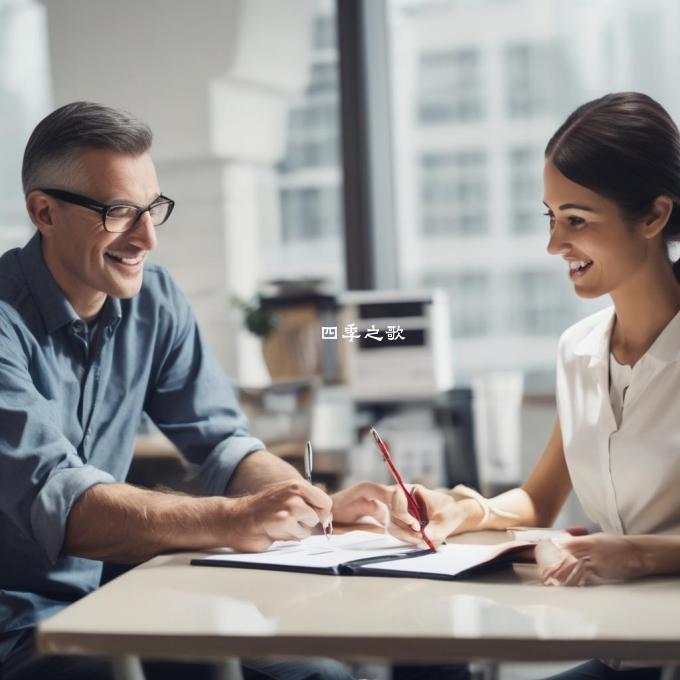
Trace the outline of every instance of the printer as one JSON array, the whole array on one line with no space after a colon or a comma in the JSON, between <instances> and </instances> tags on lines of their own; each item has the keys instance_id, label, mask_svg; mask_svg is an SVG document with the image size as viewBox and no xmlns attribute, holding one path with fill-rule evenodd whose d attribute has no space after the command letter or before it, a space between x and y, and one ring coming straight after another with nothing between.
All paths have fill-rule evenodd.
<instances>
[{"instance_id":1,"label":"printer","mask_svg":"<svg viewBox=\"0 0 680 680\"><path fill-rule=\"evenodd\" d=\"M352 397L358 401L394 401L428 399L453 387L449 309L446 294L442 291L399 291L372 290L346 292L340 297L341 311L339 316L338 339L346 368L346 377Z\"/></svg>"}]
</instances>

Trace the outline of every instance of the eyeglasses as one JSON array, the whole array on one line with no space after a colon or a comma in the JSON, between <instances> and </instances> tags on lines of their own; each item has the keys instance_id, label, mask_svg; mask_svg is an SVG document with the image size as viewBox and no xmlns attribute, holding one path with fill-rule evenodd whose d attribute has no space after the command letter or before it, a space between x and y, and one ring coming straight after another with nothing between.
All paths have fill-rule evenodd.
<instances>
[{"instance_id":1,"label":"eyeglasses","mask_svg":"<svg viewBox=\"0 0 680 680\"><path fill-rule=\"evenodd\" d=\"M422 537L427 546L432 552L436 552L436 548L424 532L424 530L429 521L425 507L421 507L414 495L412 491L408 490L403 481L393 461L386 445L375 429L371 427L371 434L386 463L391 474L397 484L406 497L409 514L413 516L419 523Z\"/></svg>"},{"instance_id":2,"label":"eyeglasses","mask_svg":"<svg viewBox=\"0 0 680 680\"><path fill-rule=\"evenodd\" d=\"M154 226L160 226L166 221L172 212L175 204L173 200L161 194L146 207L142 208L135 205L121 203L107 205L90 198L81 195L58 189L38 189L44 193L65 202L84 207L100 214L102 219L102 224L105 230L112 233L122 233L128 231L134 227L145 212L149 213Z\"/></svg>"}]
</instances>

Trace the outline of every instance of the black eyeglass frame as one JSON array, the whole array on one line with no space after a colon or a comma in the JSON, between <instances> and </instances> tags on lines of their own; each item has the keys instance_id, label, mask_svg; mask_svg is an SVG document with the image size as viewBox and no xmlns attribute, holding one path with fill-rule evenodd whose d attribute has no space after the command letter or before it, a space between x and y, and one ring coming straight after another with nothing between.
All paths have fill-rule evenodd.
<instances>
[{"instance_id":1,"label":"black eyeglass frame","mask_svg":"<svg viewBox=\"0 0 680 680\"><path fill-rule=\"evenodd\" d=\"M52 189L40 188L38 190L59 200L90 209L100 214L102 218L102 225L107 232L114 233L124 233L131 230L145 212L150 212L151 209L159 204L168 204L168 211L163 221L153 226L160 226L165 223L170 216L176 203L171 199L161 194L145 208L123 202L114 204L105 204L85 196L59 189ZM117 231L107 228L106 223L106 218L109 211L121 207L129 207L137 210L137 214L128 228L123 231Z\"/></svg>"}]
</instances>

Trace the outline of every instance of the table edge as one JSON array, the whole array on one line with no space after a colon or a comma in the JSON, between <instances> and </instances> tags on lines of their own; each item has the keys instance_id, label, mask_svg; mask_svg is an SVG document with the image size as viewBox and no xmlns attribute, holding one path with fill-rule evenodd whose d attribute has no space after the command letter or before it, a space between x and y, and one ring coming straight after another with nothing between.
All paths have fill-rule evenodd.
<instances>
[{"instance_id":1,"label":"table edge","mask_svg":"<svg viewBox=\"0 0 680 680\"><path fill-rule=\"evenodd\" d=\"M341 659L389 659L397 661L439 662L460 660L547 661L567 661L591 658L613 658L672 662L680 660L680 649L676 640L587 640L581 639L553 640L490 638L419 638L323 636L312 638L305 636L255 636L128 634L42 632L39 627L36 634L37 651L42 654L91 655L119 656L134 655L146 658L191 659L259 658L277 656L325 656Z\"/></svg>"}]
</instances>

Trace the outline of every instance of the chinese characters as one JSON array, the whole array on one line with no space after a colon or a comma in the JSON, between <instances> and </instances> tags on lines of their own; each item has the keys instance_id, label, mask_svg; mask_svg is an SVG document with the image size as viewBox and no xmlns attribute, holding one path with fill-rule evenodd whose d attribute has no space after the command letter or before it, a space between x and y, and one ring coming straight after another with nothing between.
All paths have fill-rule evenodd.
<instances>
[{"instance_id":1,"label":"chinese characters","mask_svg":"<svg viewBox=\"0 0 680 680\"><path fill-rule=\"evenodd\" d=\"M366 328L364 333L360 332L356 323L351 323L344 326L344 330L340 338L352 342L363 338L377 342L383 342L383 340L390 342L405 340L404 329L397 325L388 325L385 332L381 335L381 329L372 324L370 327ZM321 326L321 336L322 340L338 340L338 326Z\"/></svg>"}]
</instances>

